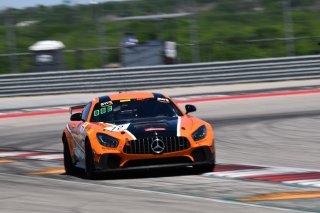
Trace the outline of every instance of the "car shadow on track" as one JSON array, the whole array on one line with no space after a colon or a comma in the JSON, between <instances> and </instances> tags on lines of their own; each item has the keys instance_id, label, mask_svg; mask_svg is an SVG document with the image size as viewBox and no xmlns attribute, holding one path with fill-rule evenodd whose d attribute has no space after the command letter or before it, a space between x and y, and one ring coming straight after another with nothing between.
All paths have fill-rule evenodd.
<instances>
[{"instance_id":1,"label":"car shadow on track","mask_svg":"<svg viewBox=\"0 0 320 213\"><path fill-rule=\"evenodd\" d=\"M96 173L94 180L109 180L130 179L134 179L153 178L168 177L177 176L198 175L200 175L191 167L179 167L175 168L163 168L141 169L130 170L116 171L112 171L100 173ZM76 174L72 175L72 176L83 179L87 179L83 170L79 169ZM67 174L63 174L61 175L65 175Z\"/></svg>"}]
</instances>

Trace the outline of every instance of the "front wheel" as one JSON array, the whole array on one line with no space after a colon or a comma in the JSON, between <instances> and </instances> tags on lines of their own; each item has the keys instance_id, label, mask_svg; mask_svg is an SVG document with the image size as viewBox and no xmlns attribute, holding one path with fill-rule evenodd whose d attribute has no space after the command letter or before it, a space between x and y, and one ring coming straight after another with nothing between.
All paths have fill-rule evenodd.
<instances>
[{"instance_id":1,"label":"front wheel","mask_svg":"<svg viewBox=\"0 0 320 213\"><path fill-rule=\"evenodd\" d=\"M95 179L95 168L94 164L93 155L92 149L89 141L87 141L85 147L85 174L88 180L89 179Z\"/></svg>"},{"instance_id":2,"label":"front wheel","mask_svg":"<svg viewBox=\"0 0 320 213\"><path fill-rule=\"evenodd\" d=\"M63 138L63 147L64 147L63 151L64 159L64 163L65 173L69 175L71 175L75 173L75 166L72 161L72 158L70 152L69 146L67 141L66 138Z\"/></svg>"},{"instance_id":3,"label":"front wheel","mask_svg":"<svg viewBox=\"0 0 320 213\"><path fill-rule=\"evenodd\" d=\"M215 165L213 162L212 164L208 164L198 165L193 166L194 169L196 173L200 174L201 173L213 172L215 167Z\"/></svg>"}]
</instances>

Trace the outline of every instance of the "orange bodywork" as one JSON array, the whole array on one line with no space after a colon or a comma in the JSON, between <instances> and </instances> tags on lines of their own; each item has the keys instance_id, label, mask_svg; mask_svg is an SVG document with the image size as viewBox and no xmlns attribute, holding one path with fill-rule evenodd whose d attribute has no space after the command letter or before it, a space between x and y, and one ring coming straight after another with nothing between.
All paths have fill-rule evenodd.
<instances>
[{"instance_id":1,"label":"orange bodywork","mask_svg":"<svg viewBox=\"0 0 320 213\"><path fill-rule=\"evenodd\" d=\"M167 159L177 157L184 157L189 159L191 163L197 162L196 161L194 151L195 150L204 146L212 159L208 160L214 160L215 153L214 138L214 133L210 124L202 120L185 113L167 96L162 96L169 100L181 111L181 115L177 119L177 137L184 137L189 141L190 145L187 149L163 153L131 154L124 152L124 147L128 145L131 141L137 140L133 134L120 126L108 123L96 122L91 122L94 107L100 100L100 98L96 98L92 100L86 120L76 121L70 121L64 131L64 135L69 146L70 154L76 164L78 162L80 167L84 167L84 163L80 163L85 159L85 143L90 143L93 154L93 158L95 165L101 169L114 168L118 168L120 169L127 166L129 162L157 159ZM154 93L144 92L134 92L126 93L115 94L108 96L111 101L126 101L150 98L154 98ZM109 147L101 145L97 136L98 132L104 134L116 139L120 143L115 147ZM204 125L206 129L206 136L202 139L195 141L192 136L195 131ZM117 166L107 166L103 165L102 156L108 156L110 160L110 156L117 161Z\"/></svg>"}]
</instances>

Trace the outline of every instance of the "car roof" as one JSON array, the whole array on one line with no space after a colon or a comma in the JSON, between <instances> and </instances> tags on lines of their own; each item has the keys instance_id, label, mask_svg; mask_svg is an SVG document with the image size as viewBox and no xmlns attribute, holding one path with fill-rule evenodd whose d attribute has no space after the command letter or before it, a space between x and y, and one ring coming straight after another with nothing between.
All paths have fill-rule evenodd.
<instances>
[{"instance_id":1,"label":"car roof","mask_svg":"<svg viewBox=\"0 0 320 213\"><path fill-rule=\"evenodd\" d=\"M112 101L115 100L133 99L146 98L162 97L166 97L164 95L156 93L148 92L124 92L126 93L122 93L112 94L108 96L105 96L99 97L99 101L108 99Z\"/></svg>"}]
</instances>

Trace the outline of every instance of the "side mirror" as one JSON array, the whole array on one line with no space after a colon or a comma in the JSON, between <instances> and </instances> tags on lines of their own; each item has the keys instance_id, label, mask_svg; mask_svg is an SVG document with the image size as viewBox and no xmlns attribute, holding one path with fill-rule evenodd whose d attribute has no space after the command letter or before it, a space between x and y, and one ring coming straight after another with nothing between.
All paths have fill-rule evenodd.
<instances>
[{"instance_id":1,"label":"side mirror","mask_svg":"<svg viewBox=\"0 0 320 213\"><path fill-rule=\"evenodd\" d=\"M82 119L82 113L75 113L71 115L70 120L73 121L81 121Z\"/></svg>"},{"instance_id":2,"label":"side mirror","mask_svg":"<svg viewBox=\"0 0 320 213\"><path fill-rule=\"evenodd\" d=\"M186 105L185 107L186 111L186 115L187 114L191 112L195 112L196 111L196 107L193 105Z\"/></svg>"}]
</instances>

